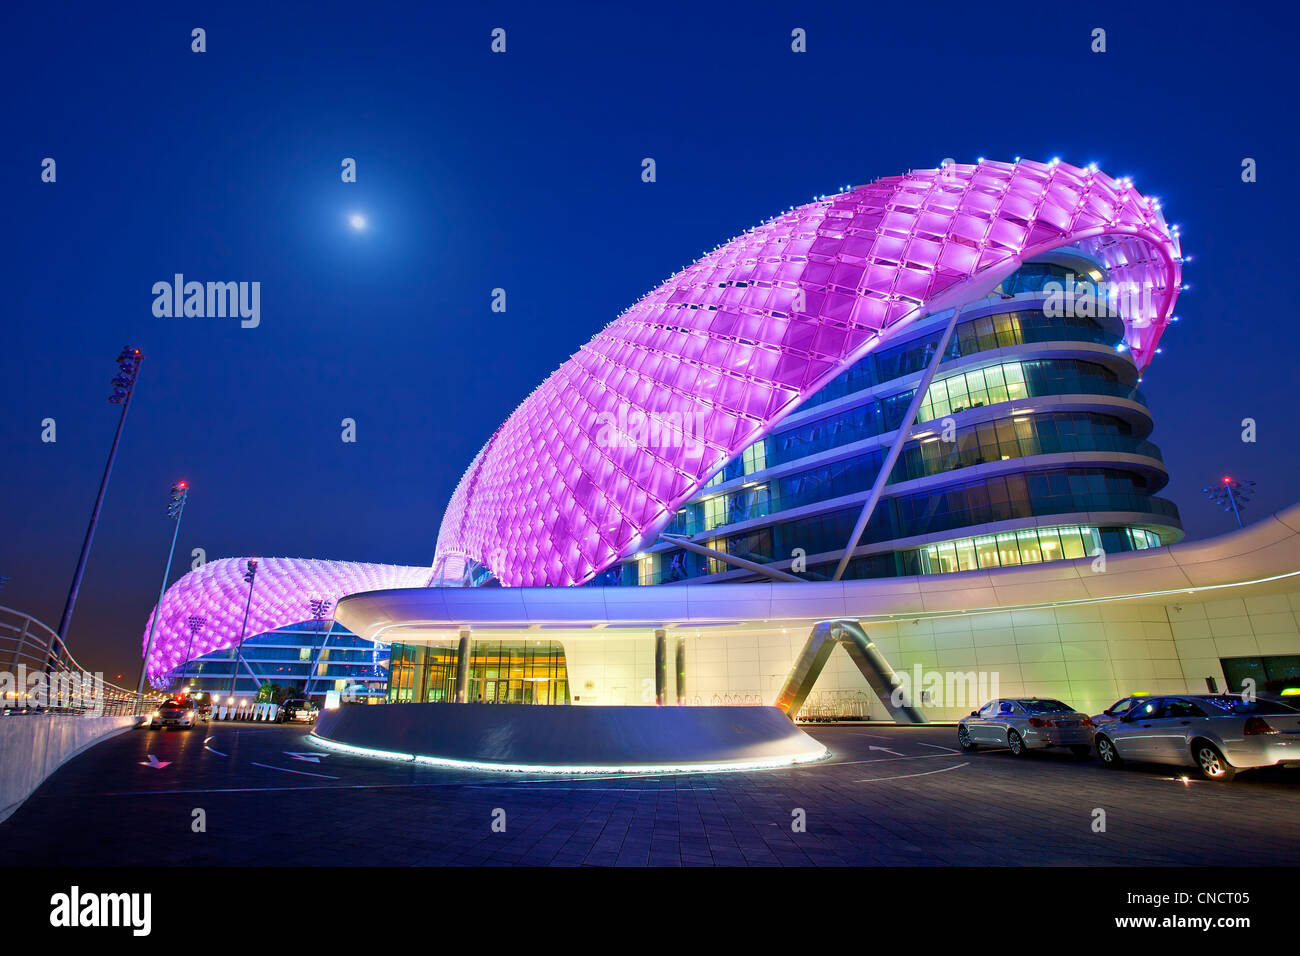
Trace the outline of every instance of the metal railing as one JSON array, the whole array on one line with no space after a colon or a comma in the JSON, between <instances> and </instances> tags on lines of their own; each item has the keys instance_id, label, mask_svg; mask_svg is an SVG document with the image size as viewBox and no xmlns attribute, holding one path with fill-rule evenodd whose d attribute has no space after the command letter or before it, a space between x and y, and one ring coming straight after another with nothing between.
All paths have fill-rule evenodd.
<instances>
[{"instance_id":1,"label":"metal railing","mask_svg":"<svg viewBox=\"0 0 1300 956\"><path fill-rule=\"evenodd\" d=\"M159 695L144 694L104 681L99 675L88 672L78 663L56 632L33 616L0 605L0 715L47 714L102 716L136 716L152 712Z\"/></svg>"}]
</instances>

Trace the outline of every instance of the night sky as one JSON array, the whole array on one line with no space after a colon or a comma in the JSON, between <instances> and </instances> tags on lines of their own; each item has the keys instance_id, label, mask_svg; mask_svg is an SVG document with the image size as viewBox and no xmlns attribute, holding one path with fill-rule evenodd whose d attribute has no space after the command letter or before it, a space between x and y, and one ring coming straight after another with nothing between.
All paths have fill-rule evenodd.
<instances>
[{"instance_id":1,"label":"night sky","mask_svg":"<svg viewBox=\"0 0 1300 956\"><path fill-rule=\"evenodd\" d=\"M1294 264L1289 229L1298 211L1288 164L1300 151L1294 119L1293 7L1264 17L1251 5L1044 4L591 4L589 10L537 4L234 3L8 4L0 15L0 78L6 95L0 165L5 201L0 247L5 283L0 548L1 602L57 625L118 415L107 399L118 350L129 342L147 353L68 642L84 666L135 682L144 622L156 598L172 528L165 509L173 480L192 483L172 577L188 572L191 552L430 564L443 507L472 456L529 391L617 313L699 254L790 205L885 175L980 157L1094 162L1162 200L1191 257L1179 315L1143 385L1189 537L1226 532L1233 522L1200 494L1223 473L1256 479L1255 519L1296 501ZM244 330L235 318L155 318L151 287L179 272L193 280L261 282L261 326ZM191 28L207 29L207 53L191 53ZM1258 160L1258 183L1241 182L1242 158ZM357 159L358 182L340 182L342 158ZM1241 442L1241 419L1257 419L1258 443ZM505 55L489 51L493 27L508 31ZM1090 52L1092 28L1107 29L1107 53ZM807 30L808 53L790 52L793 28ZM656 159L658 182L641 182L642 158ZM57 160L57 182L40 182L43 158ZM495 287L507 289L507 313L490 311ZM356 419L358 442L341 442L343 418ZM42 443L42 419L56 419L57 442Z\"/></svg>"}]
</instances>

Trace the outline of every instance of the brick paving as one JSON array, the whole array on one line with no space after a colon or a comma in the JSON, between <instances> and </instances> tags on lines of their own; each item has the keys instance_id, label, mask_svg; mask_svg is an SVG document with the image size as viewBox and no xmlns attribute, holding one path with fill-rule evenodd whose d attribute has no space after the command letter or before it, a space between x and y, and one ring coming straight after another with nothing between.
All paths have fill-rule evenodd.
<instances>
[{"instance_id":1,"label":"brick paving","mask_svg":"<svg viewBox=\"0 0 1300 956\"><path fill-rule=\"evenodd\" d=\"M195 732L133 731L96 746L57 772L0 829L0 856L7 864L126 865L802 866L881 865L964 866L1105 864L1143 866L1292 865L1300 848L1300 771L1244 773L1228 785L1181 779L1182 771L1158 766L1107 771L1094 761L1047 753L1018 760L1005 751L956 752L953 729L852 726L812 728L834 755L823 763L772 771L668 775L551 776L466 772L332 753L311 764L285 752L317 752L301 728L213 725ZM206 833L190 830L195 808L206 812ZM1106 833L1091 830L1096 807L1106 811ZM806 833L791 830L794 810L806 814ZM159 771L140 764L151 754L171 764ZM505 833L491 829L496 810L505 811Z\"/></svg>"}]
</instances>

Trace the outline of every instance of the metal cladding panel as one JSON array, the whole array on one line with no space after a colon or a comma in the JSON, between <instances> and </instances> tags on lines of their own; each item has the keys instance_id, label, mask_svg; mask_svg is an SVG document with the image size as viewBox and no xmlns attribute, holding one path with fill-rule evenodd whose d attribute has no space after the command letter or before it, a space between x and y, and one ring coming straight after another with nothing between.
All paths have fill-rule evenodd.
<instances>
[{"instance_id":1,"label":"metal cladding panel","mask_svg":"<svg viewBox=\"0 0 1300 956\"><path fill-rule=\"evenodd\" d=\"M842 371L920 317L979 297L1025 260L1063 246L1075 246L1107 267L1112 282L1150 294L1126 296L1119 305L1137 367L1147 366L1174 306L1181 279L1181 248L1154 201L1093 168L1025 161L953 165L884 179L792 209L715 249L659 286L609 324L533 391L482 448L452 496L438 537L435 572L454 576L469 560L488 567L505 586L581 585L647 543L714 473Z\"/></svg>"},{"instance_id":2,"label":"metal cladding panel","mask_svg":"<svg viewBox=\"0 0 1300 956\"><path fill-rule=\"evenodd\" d=\"M244 579L247 558L228 558L210 561L176 581L166 591L159 606L154 609L158 622L146 670L150 683L161 688L166 674L187 661L238 645L250 588ZM358 592L426 586L430 575L429 568L309 559L260 558L248 614L246 638L312 619L310 601L320 599L336 604L340 597ZM142 653L147 645L154 614L150 614L142 640ZM190 617L203 618L203 626L192 633L189 625Z\"/></svg>"}]
</instances>

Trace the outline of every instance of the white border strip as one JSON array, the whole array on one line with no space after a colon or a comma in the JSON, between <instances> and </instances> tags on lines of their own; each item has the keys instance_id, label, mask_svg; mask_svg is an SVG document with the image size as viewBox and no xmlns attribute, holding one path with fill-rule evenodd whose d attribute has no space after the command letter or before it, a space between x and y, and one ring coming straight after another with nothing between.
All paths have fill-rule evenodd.
<instances>
[{"instance_id":1,"label":"white border strip","mask_svg":"<svg viewBox=\"0 0 1300 956\"><path fill-rule=\"evenodd\" d=\"M624 774L725 772L776 769L823 760L831 756L830 750L809 751L784 757L713 763L619 765L542 765L486 762L419 755L361 747L342 743L318 736L314 732L308 736L315 743L326 748L361 756L402 761L447 768L504 772L568 775L575 774Z\"/></svg>"}]
</instances>

